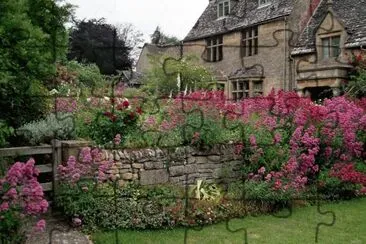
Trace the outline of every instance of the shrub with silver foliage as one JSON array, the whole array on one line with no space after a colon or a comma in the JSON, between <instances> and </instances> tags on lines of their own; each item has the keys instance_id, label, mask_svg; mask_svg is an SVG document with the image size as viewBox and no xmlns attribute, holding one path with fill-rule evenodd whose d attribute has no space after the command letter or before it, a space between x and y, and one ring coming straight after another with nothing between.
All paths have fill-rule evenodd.
<instances>
[{"instance_id":1,"label":"shrub with silver foliage","mask_svg":"<svg viewBox=\"0 0 366 244\"><path fill-rule=\"evenodd\" d=\"M65 113L52 114L47 115L45 119L40 120L31 122L24 125L17 130L17 134L20 136L23 136L27 143L33 145L37 145L43 143L50 143L51 140L54 139L66 140L75 138L75 126L74 119L71 114Z\"/></svg>"}]
</instances>

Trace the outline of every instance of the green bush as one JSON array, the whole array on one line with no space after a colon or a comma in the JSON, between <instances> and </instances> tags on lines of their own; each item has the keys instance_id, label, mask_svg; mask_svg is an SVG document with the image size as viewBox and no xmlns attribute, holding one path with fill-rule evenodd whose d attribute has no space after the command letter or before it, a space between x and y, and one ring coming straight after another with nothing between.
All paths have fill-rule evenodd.
<instances>
[{"instance_id":1,"label":"green bush","mask_svg":"<svg viewBox=\"0 0 366 244\"><path fill-rule=\"evenodd\" d=\"M50 114L44 119L28 123L17 129L17 135L23 137L26 142L32 145L37 145L43 143L49 143L53 139L67 140L75 138L75 126L73 117L71 114L63 113L52 114L54 113Z\"/></svg>"},{"instance_id":2,"label":"green bush","mask_svg":"<svg viewBox=\"0 0 366 244\"><path fill-rule=\"evenodd\" d=\"M162 56L151 56L150 61L153 66L151 70L147 74L143 81L144 85L142 89L158 96L168 96L172 93L174 95L183 90L187 87L188 90L196 90L198 89L207 88L208 84L214 80L214 76L204 67L198 64L196 57L186 57L180 61L170 58ZM180 75L180 91L178 88L177 82L178 72Z\"/></svg>"},{"instance_id":3,"label":"green bush","mask_svg":"<svg viewBox=\"0 0 366 244\"><path fill-rule=\"evenodd\" d=\"M8 143L7 139L14 133L14 129L13 128L8 126L5 122L0 120L0 148L8 145Z\"/></svg>"}]
</instances>

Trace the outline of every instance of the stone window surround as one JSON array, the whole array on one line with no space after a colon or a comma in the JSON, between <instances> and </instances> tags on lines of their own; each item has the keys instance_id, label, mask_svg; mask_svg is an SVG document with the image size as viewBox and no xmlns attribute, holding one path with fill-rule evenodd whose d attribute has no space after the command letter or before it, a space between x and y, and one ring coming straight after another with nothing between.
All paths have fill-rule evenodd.
<instances>
[{"instance_id":1,"label":"stone window surround","mask_svg":"<svg viewBox=\"0 0 366 244\"><path fill-rule=\"evenodd\" d=\"M254 97L258 95L263 95L263 78L237 78L235 79L231 79L229 84L230 90L230 95L233 99L234 100L239 100L243 98ZM255 83L260 83L261 85L261 90L254 90L255 87ZM247 86L243 85L243 87L240 87L239 83L247 83ZM234 87L233 83L236 83L236 88L234 91ZM240 96L238 95L241 94Z\"/></svg>"},{"instance_id":2,"label":"stone window surround","mask_svg":"<svg viewBox=\"0 0 366 244\"><path fill-rule=\"evenodd\" d=\"M241 41L242 51L241 56L244 57L248 57L258 55L258 42L259 44L258 37L258 33L259 27L257 26L252 26L254 27L249 27L242 30L241 35ZM251 45L248 44L250 43Z\"/></svg>"},{"instance_id":3,"label":"stone window surround","mask_svg":"<svg viewBox=\"0 0 366 244\"><path fill-rule=\"evenodd\" d=\"M206 39L206 45L207 57L207 61L212 62L217 62L222 60L223 58L223 37L221 34L220 36L216 36L212 37ZM216 41L216 44L214 44L214 41Z\"/></svg>"}]
</instances>

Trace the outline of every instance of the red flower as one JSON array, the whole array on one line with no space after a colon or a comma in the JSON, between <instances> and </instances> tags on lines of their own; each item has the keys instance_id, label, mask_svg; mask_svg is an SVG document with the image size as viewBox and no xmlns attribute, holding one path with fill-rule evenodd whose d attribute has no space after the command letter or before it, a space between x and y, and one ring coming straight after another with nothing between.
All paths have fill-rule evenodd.
<instances>
[{"instance_id":1,"label":"red flower","mask_svg":"<svg viewBox=\"0 0 366 244\"><path fill-rule=\"evenodd\" d=\"M136 113L140 115L143 113L141 112L143 112L141 107L139 107L136 109Z\"/></svg>"},{"instance_id":2,"label":"red flower","mask_svg":"<svg viewBox=\"0 0 366 244\"><path fill-rule=\"evenodd\" d=\"M108 117L111 117L112 115L112 113L110 112L105 112L102 114Z\"/></svg>"},{"instance_id":3,"label":"red flower","mask_svg":"<svg viewBox=\"0 0 366 244\"><path fill-rule=\"evenodd\" d=\"M116 102L115 98L111 98L110 102L111 100L111 104L115 104L115 100Z\"/></svg>"},{"instance_id":4,"label":"red flower","mask_svg":"<svg viewBox=\"0 0 366 244\"><path fill-rule=\"evenodd\" d=\"M116 115L111 115L113 116L110 116L111 121L114 122L116 121L117 117Z\"/></svg>"},{"instance_id":5,"label":"red flower","mask_svg":"<svg viewBox=\"0 0 366 244\"><path fill-rule=\"evenodd\" d=\"M122 106L125 108L128 108L129 106L129 102L126 100L122 102Z\"/></svg>"},{"instance_id":6,"label":"red flower","mask_svg":"<svg viewBox=\"0 0 366 244\"><path fill-rule=\"evenodd\" d=\"M363 60L361 59L363 59L361 54L357 55L356 60L359 62Z\"/></svg>"}]
</instances>

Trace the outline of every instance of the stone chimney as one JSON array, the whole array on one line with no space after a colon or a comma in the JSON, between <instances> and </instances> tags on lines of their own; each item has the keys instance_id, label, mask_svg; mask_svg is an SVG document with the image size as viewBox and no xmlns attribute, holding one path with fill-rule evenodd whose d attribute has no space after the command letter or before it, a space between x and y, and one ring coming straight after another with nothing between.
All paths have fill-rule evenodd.
<instances>
[{"instance_id":1,"label":"stone chimney","mask_svg":"<svg viewBox=\"0 0 366 244\"><path fill-rule=\"evenodd\" d=\"M301 32L306 26L306 25L314 13L316 9L320 3L322 1L328 1L329 4L329 2L328 0L308 0L308 6L306 12L305 10L303 14L301 17L299 25L300 25L299 28Z\"/></svg>"}]
</instances>

